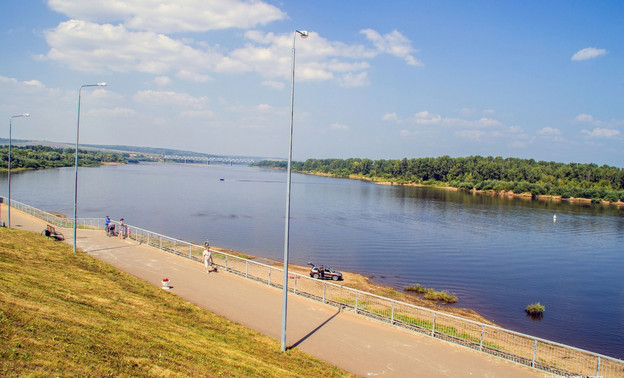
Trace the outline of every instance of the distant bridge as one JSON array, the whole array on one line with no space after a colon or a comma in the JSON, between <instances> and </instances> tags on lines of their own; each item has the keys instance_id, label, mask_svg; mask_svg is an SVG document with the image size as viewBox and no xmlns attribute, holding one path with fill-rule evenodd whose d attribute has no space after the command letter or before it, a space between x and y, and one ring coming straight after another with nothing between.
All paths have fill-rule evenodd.
<instances>
[{"instance_id":1,"label":"distant bridge","mask_svg":"<svg viewBox=\"0 0 624 378\"><path fill-rule=\"evenodd\" d=\"M164 160L170 160L184 162L184 163L191 162L204 162L207 164L214 163L237 164L249 163L250 164L256 162L251 159L239 158L217 157L190 156L176 155L165 155L161 157Z\"/></svg>"}]
</instances>

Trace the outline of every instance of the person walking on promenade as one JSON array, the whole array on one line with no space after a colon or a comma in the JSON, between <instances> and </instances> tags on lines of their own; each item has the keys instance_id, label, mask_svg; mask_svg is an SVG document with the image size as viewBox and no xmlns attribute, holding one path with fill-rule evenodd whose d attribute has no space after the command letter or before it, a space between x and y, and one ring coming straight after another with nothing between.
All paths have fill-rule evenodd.
<instances>
[{"instance_id":1,"label":"person walking on promenade","mask_svg":"<svg viewBox=\"0 0 624 378\"><path fill-rule=\"evenodd\" d=\"M110 220L109 216L106 216L105 223L105 229L107 236L109 235L110 231L110 224L111 220Z\"/></svg>"},{"instance_id":2,"label":"person walking on promenade","mask_svg":"<svg viewBox=\"0 0 624 378\"><path fill-rule=\"evenodd\" d=\"M207 241L203 244L205 244L205 249L202 256L202 259L204 263L204 269L206 273L208 273L215 269L211 269L213 268L214 262L211 253L210 246L208 241ZM210 266L211 270L208 270Z\"/></svg>"},{"instance_id":3,"label":"person walking on promenade","mask_svg":"<svg viewBox=\"0 0 624 378\"><path fill-rule=\"evenodd\" d=\"M124 223L124 218L121 218L119 224L119 228L118 237L122 239L125 239L127 235L127 227Z\"/></svg>"}]
</instances>

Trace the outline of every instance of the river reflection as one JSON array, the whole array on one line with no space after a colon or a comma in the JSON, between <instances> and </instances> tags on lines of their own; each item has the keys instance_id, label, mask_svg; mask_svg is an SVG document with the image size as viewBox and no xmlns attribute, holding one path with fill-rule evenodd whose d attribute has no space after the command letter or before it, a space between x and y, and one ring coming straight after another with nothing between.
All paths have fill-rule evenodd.
<instances>
[{"instance_id":1,"label":"river reflection","mask_svg":"<svg viewBox=\"0 0 624 378\"><path fill-rule=\"evenodd\" d=\"M293 174L290 262L303 265L309 261L371 276L378 282L400 289L406 285L417 284L453 292L460 298L456 306L472 308L504 327L624 359L624 212L616 208L573 203L487 196L429 188L385 186L359 181ZM128 223L185 240L199 242L209 238L214 245L276 260L282 260L285 204L285 172L234 166L123 165L79 169L79 217L98 217L125 218ZM12 174L12 199L49 211L73 214L73 167ZM524 314L525 305L538 301L547 306L544 318L536 322ZM0 179L0 193L6 196L6 177Z\"/></svg>"}]
</instances>

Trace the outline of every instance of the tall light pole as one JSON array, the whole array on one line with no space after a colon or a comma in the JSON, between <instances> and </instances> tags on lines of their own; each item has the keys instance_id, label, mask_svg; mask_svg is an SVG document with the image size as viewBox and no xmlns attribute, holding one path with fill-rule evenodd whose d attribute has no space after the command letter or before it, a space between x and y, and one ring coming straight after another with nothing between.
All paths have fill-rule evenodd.
<instances>
[{"instance_id":1,"label":"tall light pole","mask_svg":"<svg viewBox=\"0 0 624 378\"><path fill-rule=\"evenodd\" d=\"M107 85L104 81L96 84L82 85L79 90L78 110L77 125L75 157L75 181L74 210L73 233L74 241L73 250L75 254L77 250L77 197L78 175L78 159L79 137L80 115L81 93L82 89L86 87L96 87L98 86L103 87Z\"/></svg>"},{"instance_id":2,"label":"tall light pole","mask_svg":"<svg viewBox=\"0 0 624 378\"><path fill-rule=\"evenodd\" d=\"M281 350L286 351L286 337L287 315L288 274L289 239L290 219L291 166L292 164L292 149L293 127L294 103L294 89L295 67L295 43L297 35L307 39L309 32L296 30L293 35L292 54L291 87L290 118L289 154L288 156L287 173L286 213L285 214L285 232L284 255L283 299L283 308L281 342Z\"/></svg>"},{"instance_id":3,"label":"tall light pole","mask_svg":"<svg viewBox=\"0 0 624 378\"><path fill-rule=\"evenodd\" d=\"M10 127L9 140L8 163L8 228L11 228L11 215L10 211L11 205L11 157L12 135L12 119L20 117L29 117L28 113L12 116L10 118Z\"/></svg>"}]
</instances>

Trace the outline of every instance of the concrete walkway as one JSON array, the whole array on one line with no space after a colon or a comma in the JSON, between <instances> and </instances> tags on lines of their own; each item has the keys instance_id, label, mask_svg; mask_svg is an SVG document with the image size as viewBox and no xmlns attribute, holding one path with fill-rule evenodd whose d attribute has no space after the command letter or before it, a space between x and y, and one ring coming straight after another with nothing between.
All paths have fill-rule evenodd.
<instances>
[{"instance_id":1,"label":"concrete walkway","mask_svg":"<svg viewBox=\"0 0 624 378\"><path fill-rule=\"evenodd\" d=\"M288 298L287 344L359 376L434 377L543 377L545 373L534 369L447 342L393 327L389 325L362 317L348 311L339 311L334 307L291 294ZM170 279L172 287L171 292L212 312L279 340L281 336L282 290L224 272L205 274L202 265L134 242L106 236L103 231L79 230L77 240L78 248L119 269L157 286L161 286L161 279L166 277ZM11 208L12 228L41 232L47 223ZM57 229L65 235L67 243L73 244L73 231L69 229ZM6 204L2 204L1 220L6 222Z\"/></svg>"}]
</instances>

